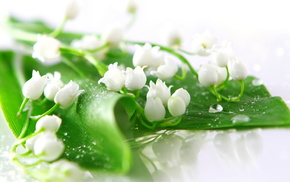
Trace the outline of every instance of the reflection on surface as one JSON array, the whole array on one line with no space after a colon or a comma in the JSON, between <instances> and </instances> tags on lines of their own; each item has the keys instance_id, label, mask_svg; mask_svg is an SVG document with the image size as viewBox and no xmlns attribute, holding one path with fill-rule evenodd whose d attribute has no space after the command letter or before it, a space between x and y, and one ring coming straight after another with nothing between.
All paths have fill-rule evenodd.
<instances>
[{"instance_id":1,"label":"reflection on surface","mask_svg":"<svg viewBox=\"0 0 290 182\"><path fill-rule=\"evenodd\" d=\"M159 136L153 143L146 146L141 152L142 158L153 177L154 181L159 182L166 181L199 181L199 174L205 172L200 170L200 166L207 165L211 166L211 163L216 163L218 158L219 165L238 168L238 167L247 168L257 167L259 158L260 158L263 152L263 142L258 130L237 131L233 130L227 130L225 131L168 131ZM213 172L208 168L209 175ZM207 154L209 158L205 158ZM211 159L215 156L215 160ZM216 169L216 171L220 171L220 169Z\"/></svg>"}]
</instances>

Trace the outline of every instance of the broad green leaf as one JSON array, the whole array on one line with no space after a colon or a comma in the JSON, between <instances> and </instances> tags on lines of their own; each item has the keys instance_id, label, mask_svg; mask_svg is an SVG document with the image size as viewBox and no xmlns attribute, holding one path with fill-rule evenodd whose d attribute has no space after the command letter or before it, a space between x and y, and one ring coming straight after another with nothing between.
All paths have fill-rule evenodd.
<instances>
[{"instance_id":1,"label":"broad green leaf","mask_svg":"<svg viewBox=\"0 0 290 182\"><path fill-rule=\"evenodd\" d=\"M120 129L117 122L123 125L125 123L130 127L127 114L131 115L134 111L134 103L129 97L113 92L108 91L97 83L97 81L81 79L79 75L69 67L63 64L54 65L49 67L41 65L29 56L23 57L26 80L31 77L32 69L39 70L42 75L49 72L58 71L62 73L62 78L66 83L71 79L79 84L81 89L85 90L76 103L67 110L59 109L55 112L63 119L63 123L58 134L63 140L66 146L65 152L63 157L77 162L83 167L94 170L103 170L121 173L129 171L131 164L131 151L129 145L125 142L125 138ZM0 102L6 121L15 135L18 136L22 129L24 120L16 118L16 114L22 101L21 89L13 72L13 64L14 54L10 52L1 52L0 56L1 80ZM34 123L31 123L31 127L28 129L27 134L34 132ZM35 100L33 104L35 108L40 107ZM51 106L53 102L49 102L45 105ZM39 108L35 114L41 114ZM82 68L89 66L82 63ZM123 118L116 118L116 113ZM94 70L97 76L97 71L93 69Z\"/></svg>"}]
</instances>

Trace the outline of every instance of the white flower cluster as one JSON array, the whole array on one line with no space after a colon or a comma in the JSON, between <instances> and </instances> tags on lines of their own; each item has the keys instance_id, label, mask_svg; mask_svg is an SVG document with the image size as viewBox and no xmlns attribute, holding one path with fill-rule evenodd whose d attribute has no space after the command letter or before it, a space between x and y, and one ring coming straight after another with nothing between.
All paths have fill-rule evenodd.
<instances>
[{"instance_id":1,"label":"white flower cluster","mask_svg":"<svg viewBox=\"0 0 290 182\"><path fill-rule=\"evenodd\" d=\"M141 46L137 45L137 48L133 56L133 64L136 68L138 66L145 67L152 72L150 72L150 73L157 76L159 78L163 80L169 79L173 77L177 72L178 71L178 67L176 63L168 57L167 57L163 54L160 51L160 47L156 46L152 48L152 44L147 43L143 46Z\"/></svg>"},{"instance_id":2,"label":"white flower cluster","mask_svg":"<svg viewBox=\"0 0 290 182\"><path fill-rule=\"evenodd\" d=\"M202 65L198 71L198 78L201 85L206 87L217 86L223 83L227 78L229 72L230 77L234 80L240 81L247 77L247 70L245 65L241 59L237 57L235 57L229 43L223 43L221 47L217 47L217 39L211 35L207 30L206 32L202 34L197 36L194 42L194 50L196 54L203 56L212 55L213 57L213 62ZM228 68L228 72L227 71Z\"/></svg>"},{"instance_id":3,"label":"white flower cluster","mask_svg":"<svg viewBox=\"0 0 290 182\"><path fill-rule=\"evenodd\" d=\"M32 78L27 81L24 85L22 89L23 95L27 98L32 100L36 100L41 97L41 96L44 92L45 97L49 100L53 100L56 104L59 104L61 108L65 109L69 107L74 103L77 98L83 91L84 90L79 90L79 85L71 81L67 84L65 86L61 80L60 81L61 76L59 72L55 72L54 75L50 74L50 73L43 76L40 76L39 72L34 70L33 70L32 74Z\"/></svg>"},{"instance_id":4,"label":"white flower cluster","mask_svg":"<svg viewBox=\"0 0 290 182\"><path fill-rule=\"evenodd\" d=\"M119 67L117 62L109 65L108 70L105 74L104 77L99 80L99 83L104 83L106 86L108 90L116 91L120 91L123 87L131 91L136 90L138 90L144 87L146 83L147 78L143 70L144 69L139 66L138 66L134 69L127 67L126 70L122 67Z\"/></svg>"},{"instance_id":5,"label":"white flower cluster","mask_svg":"<svg viewBox=\"0 0 290 182\"><path fill-rule=\"evenodd\" d=\"M190 101L190 95L185 89L181 88L177 89L171 96L171 90L170 92L171 86L167 87L165 83L158 79L155 85L151 80L150 82L149 89L147 95L147 99L144 110L145 116L147 117L148 121L156 121L163 120L166 114L165 106L166 107L167 106L170 114L173 116L179 116L184 114L188 105Z\"/></svg>"},{"instance_id":6,"label":"white flower cluster","mask_svg":"<svg viewBox=\"0 0 290 182\"><path fill-rule=\"evenodd\" d=\"M31 151L37 156L41 159L49 162L58 159L63 152L64 150L64 145L62 141L57 138L56 133L60 127L62 120L58 116L52 115L46 115L37 121L36 125L36 129L35 132L41 132L26 141L26 148Z\"/></svg>"}]
</instances>

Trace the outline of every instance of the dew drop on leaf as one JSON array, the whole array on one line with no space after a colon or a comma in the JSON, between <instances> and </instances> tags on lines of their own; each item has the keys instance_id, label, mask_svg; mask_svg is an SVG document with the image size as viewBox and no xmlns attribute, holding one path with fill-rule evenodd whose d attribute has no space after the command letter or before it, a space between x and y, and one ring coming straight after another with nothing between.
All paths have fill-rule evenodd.
<instances>
[{"instance_id":1,"label":"dew drop on leaf","mask_svg":"<svg viewBox=\"0 0 290 182\"><path fill-rule=\"evenodd\" d=\"M250 117L246 115L237 115L232 118L231 119L234 125L235 124L239 124L246 123L250 121Z\"/></svg>"},{"instance_id":2,"label":"dew drop on leaf","mask_svg":"<svg viewBox=\"0 0 290 182\"><path fill-rule=\"evenodd\" d=\"M255 79L252 81L252 85L255 86L259 86L263 84L263 81L260 79Z\"/></svg>"},{"instance_id":3,"label":"dew drop on leaf","mask_svg":"<svg viewBox=\"0 0 290 182\"><path fill-rule=\"evenodd\" d=\"M223 111L223 107L219 104L214 104L210 106L209 109L209 113L217 113Z\"/></svg>"}]
</instances>

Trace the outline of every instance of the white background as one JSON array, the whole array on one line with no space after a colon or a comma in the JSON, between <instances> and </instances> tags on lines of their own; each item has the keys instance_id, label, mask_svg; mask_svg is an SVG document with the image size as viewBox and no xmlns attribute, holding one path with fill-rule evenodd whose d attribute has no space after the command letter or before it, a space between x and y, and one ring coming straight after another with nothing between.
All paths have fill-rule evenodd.
<instances>
[{"instance_id":1,"label":"white background","mask_svg":"<svg viewBox=\"0 0 290 182\"><path fill-rule=\"evenodd\" d=\"M190 52L190 44L194 35L208 30L221 41L226 40L231 42L236 55L240 57L246 62L250 74L260 78L269 89L272 95L281 97L290 105L290 22L289 0L245 0L241 1L225 0L143 0L137 1L139 7L136 24L125 34L128 40L148 41L158 43L164 43L164 34L170 27L181 31L184 42L182 47ZM194 172L194 177L189 177L183 181L226 181L285 182L290 181L290 175L288 171L290 167L290 130L285 129L266 129L253 131L261 137L258 142L260 146L259 155L252 159L251 164L243 162L243 156L236 154L234 158L229 157L226 159L222 157L220 152L214 146L214 139L217 133L213 132L208 135L209 142L205 143L200 153ZM73 21L67 23L66 30L93 33L99 33L113 24L126 24L130 18L123 10L124 0L80 0L81 11L79 16ZM12 0L6 1L0 0L0 12L2 16L9 12L24 19L42 19L53 26L57 26L61 20L59 13L59 0L44 1L40 0ZM239 151L235 147L239 146L237 138L243 138L244 134L230 132L229 134L232 138L235 151ZM9 46L12 42L1 32L0 37L0 48ZM209 58L188 57L195 67L199 62L210 60ZM225 144L226 149L232 144ZM230 147L228 151L234 150Z\"/></svg>"}]
</instances>

